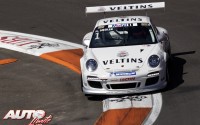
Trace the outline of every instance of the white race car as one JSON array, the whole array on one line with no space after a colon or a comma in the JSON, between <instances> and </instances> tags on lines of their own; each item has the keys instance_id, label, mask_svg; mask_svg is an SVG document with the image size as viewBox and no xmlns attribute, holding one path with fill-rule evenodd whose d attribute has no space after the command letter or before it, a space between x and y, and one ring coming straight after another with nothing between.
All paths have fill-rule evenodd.
<instances>
[{"instance_id":1,"label":"white race car","mask_svg":"<svg viewBox=\"0 0 200 125\"><path fill-rule=\"evenodd\" d=\"M152 91L164 88L167 84L168 76L167 63L170 57L170 46L169 39L167 31L163 28L155 26L149 17L145 16L126 16L122 17L118 17L108 18L102 19L97 22L93 32L86 34L83 40L83 44L85 47L83 56L80 61L81 66L82 80L82 89L85 94L100 95L115 95L124 94L139 93L143 92ZM106 11L106 7L111 8L115 8L112 6L101 6L100 9L94 8L98 11ZM154 8L154 3L144 4L148 7ZM121 5L122 9L126 8ZM90 8L87 8L88 12Z\"/></svg>"}]
</instances>

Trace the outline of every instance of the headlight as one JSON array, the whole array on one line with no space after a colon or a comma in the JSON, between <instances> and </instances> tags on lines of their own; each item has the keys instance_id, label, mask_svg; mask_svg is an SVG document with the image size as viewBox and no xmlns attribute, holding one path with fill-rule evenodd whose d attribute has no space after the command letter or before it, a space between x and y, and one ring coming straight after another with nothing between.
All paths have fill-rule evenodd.
<instances>
[{"instance_id":1,"label":"headlight","mask_svg":"<svg viewBox=\"0 0 200 125\"><path fill-rule=\"evenodd\" d=\"M86 66L87 70L91 72L92 72L96 70L98 66L97 62L93 59L89 59L88 61L87 59Z\"/></svg>"},{"instance_id":2,"label":"headlight","mask_svg":"<svg viewBox=\"0 0 200 125\"><path fill-rule=\"evenodd\" d=\"M153 68L157 67L160 63L160 58L156 55L151 55L148 60L149 65Z\"/></svg>"}]
</instances>

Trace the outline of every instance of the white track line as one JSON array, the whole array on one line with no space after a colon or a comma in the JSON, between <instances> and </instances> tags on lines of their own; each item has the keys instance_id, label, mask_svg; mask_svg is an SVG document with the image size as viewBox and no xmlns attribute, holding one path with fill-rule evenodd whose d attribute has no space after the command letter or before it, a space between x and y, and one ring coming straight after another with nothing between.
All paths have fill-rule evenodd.
<instances>
[{"instance_id":1,"label":"white track line","mask_svg":"<svg viewBox=\"0 0 200 125\"><path fill-rule=\"evenodd\" d=\"M160 93L156 93L158 94L154 94L152 95L153 107L150 114L144 122L143 125L151 125L155 122L159 115L161 111L163 101L162 100L162 94Z\"/></svg>"}]
</instances>

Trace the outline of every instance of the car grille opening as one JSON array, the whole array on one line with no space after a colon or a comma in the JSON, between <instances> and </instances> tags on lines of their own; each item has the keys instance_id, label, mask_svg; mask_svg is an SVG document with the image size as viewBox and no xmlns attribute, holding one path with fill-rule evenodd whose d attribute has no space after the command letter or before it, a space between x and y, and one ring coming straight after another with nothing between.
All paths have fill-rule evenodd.
<instances>
[{"instance_id":1,"label":"car grille opening","mask_svg":"<svg viewBox=\"0 0 200 125\"><path fill-rule=\"evenodd\" d=\"M126 89L135 88L140 86L140 82L136 83L130 83L116 84L111 84L107 85L107 88L110 89ZM108 87L109 86L111 87Z\"/></svg>"},{"instance_id":2,"label":"car grille opening","mask_svg":"<svg viewBox=\"0 0 200 125\"><path fill-rule=\"evenodd\" d=\"M98 81L88 81L88 85L89 83L90 87L95 88L102 88L102 86L100 82Z\"/></svg>"},{"instance_id":3,"label":"car grille opening","mask_svg":"<svg viewBox=\"0 0 200 125\"><path fill-rule=\"evenodd\" d=\"M146 86L148 86L153 85L157 83L159 79L159 76L155 77L152 77L147 79L145 85Z\"/></svg>"}]
</instances>

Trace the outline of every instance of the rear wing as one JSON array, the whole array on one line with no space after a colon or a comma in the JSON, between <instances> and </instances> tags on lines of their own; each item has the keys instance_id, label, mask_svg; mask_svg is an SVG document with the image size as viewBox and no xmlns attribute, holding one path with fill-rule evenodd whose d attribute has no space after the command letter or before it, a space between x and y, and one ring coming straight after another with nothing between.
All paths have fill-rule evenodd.
<instances>
[{"instance_id":1,"label":"rear wing","mask_svg":"<svg viewBox=\"0 0 200 125\"><path fill-rule=\"evenodd\" d=\"M113 12L126 11L141 10L156 9L165 8L165 2L152 2L150 3L145 3L131 4L115 5L102 6L86 7L86 14L93 13L100 13Z\"/></svg>"}]
</instances>

